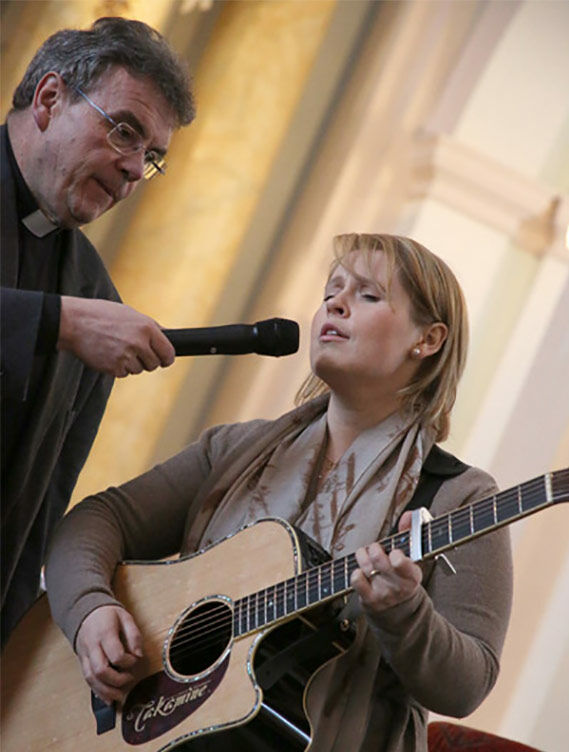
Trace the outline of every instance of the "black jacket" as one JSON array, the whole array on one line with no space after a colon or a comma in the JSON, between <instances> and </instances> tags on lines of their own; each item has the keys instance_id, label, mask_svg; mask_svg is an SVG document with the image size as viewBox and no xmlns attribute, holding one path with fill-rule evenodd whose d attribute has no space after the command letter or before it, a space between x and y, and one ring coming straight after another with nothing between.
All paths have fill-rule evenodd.
<instances>
[{"instance_id":1,"label":"black jacket","mask_svg":"<svg viewBox=\"0 0 569 752\"><path fill-rule=\"evenodd\" d=\"M43 379L37 389L8 467L2 467L2 581L2 641L38 595L40 573L49 539L56 523L66 510L79 473L85 462L100 423L112 385L112 379L90 369L69 352L54 351L47 358ZM14 179L8 157L6 127L1 128L1 188L2 214L1 237L1 304L2 326L1 357L1 400L24 400L34 355L43 302L43 293L18 289L19 232ZM59 294L119 301L119 297L96 250L80 230L64 230L62 234L63 251L57 289ZM4 430L10 433L10 424Z\"/></svg>"}]
</instances>

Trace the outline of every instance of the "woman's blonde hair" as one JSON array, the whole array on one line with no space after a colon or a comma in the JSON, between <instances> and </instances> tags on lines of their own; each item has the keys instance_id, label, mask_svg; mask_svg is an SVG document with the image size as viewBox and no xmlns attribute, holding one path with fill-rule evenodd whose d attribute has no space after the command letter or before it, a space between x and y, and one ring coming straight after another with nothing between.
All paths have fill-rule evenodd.
<instances>
[{"instance_id":1,"label":"woman's blonde hair","mask_svg":"<svg viewBox=\"0 0 569 752\"><path fill-rule=\"evenodd\" d=\"M331 274L338 264L352 272L356 256L363 256L371 273L373 255L377 250L385 253L388 268L387 291L389 296L393 275L396 274L411 302L411 312L414 322L420 326L442 321L447 327L448 333L445 341L437 353L424 359L413 381L400 392L403 409L418 415L423 423L433 429L438 442L449 436L450 414L456 398L457 387L465 365L468 342L468 321L463 293L455 276L446 263L418 242L406 237L383 234L360 234L352 233L335 236L333 243L335 257L331 267ZM296 403L300 404L327 391L329 387L313 373L305 381L296 396Z\"/></svg>"}]
</instances>

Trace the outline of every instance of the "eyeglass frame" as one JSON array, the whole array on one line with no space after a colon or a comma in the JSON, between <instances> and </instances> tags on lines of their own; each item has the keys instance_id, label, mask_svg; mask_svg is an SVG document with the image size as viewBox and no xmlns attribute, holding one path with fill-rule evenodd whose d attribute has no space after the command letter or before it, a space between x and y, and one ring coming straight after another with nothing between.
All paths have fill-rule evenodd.
<instances>
[{"instance_id":1,"label":"eyeglass frame","mask_svg":"<svg viewBox=\"0 0 569 752\"><path fill-rule=\"evenodd\" d=\"M116 152L125 156L131 153L135 153L144 149L144 162L145 166L143 176L146 180L150 180L158 174L164 175L166 170L167 165L164 159L158 155L152 150L145 149L141 143L131 151L127 152L123 151L115 144L111 140L111 135L118 127L125 126L133 131L140 139L140 136L130 124L122 122L118 123L77 86L73 85L72 87L81 97L113 126L112 130L107 133L107 140L109 144ZM149 164L155 169L148 177L146 171ZM156 157L151 155L156 154ZM161 160L158 163L157 159Z\"/></svg>"}]
</instances>

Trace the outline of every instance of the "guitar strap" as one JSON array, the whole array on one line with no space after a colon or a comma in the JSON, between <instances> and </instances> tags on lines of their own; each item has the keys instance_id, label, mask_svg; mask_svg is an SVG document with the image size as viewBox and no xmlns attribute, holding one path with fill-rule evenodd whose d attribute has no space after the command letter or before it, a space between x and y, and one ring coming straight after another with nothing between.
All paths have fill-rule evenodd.
<instances>
[{"instance_id":1,"label":"guitar strap","mask_svg":"<svg viewBox=\"0 0 569 752\"><path fill-rule=\"evenodd\" d=\"M424 461L417 487L413 496L402 513L408 511L422 507L429 509L437 492L444 481L451 477L458 476L467 470L470 466L460 460L456 457L435 444L432 448ZM398 520L392 532L397 532Z\"/></svg>"}]
</instances>

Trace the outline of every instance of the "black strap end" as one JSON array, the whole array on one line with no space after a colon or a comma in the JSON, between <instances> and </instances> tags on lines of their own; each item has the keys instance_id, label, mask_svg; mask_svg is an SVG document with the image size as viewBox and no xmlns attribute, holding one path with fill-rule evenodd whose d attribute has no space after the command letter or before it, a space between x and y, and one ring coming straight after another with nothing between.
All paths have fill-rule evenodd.
<instances>
[{"instance_id":1,"label":"black strap end","mask_svg":"<svg viewBox=\"0 0 569 752\"><path fill-rule=\"evenodd\" d=\"M97 736L113 729L116 724L116 711L115 704L109 705L99 698L91 691L91 706L96 720L97 732Z\"/></svg>"}]
</instances>

